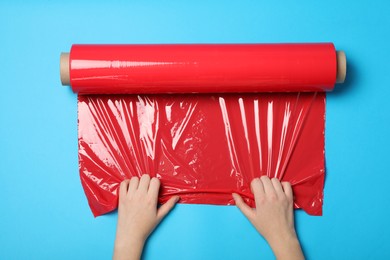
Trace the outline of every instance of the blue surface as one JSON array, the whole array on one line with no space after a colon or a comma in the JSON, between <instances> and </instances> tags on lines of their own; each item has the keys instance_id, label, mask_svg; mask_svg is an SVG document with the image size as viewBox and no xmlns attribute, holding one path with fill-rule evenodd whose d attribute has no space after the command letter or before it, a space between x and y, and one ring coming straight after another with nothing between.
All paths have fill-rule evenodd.
<instances>
[{"instance_id":1,"label":"blue surface","mask_svg":"<svg viewBox=\"0 0 390 260\"><path fill-rule=\"evenodd\" d=\"M0 178L0 259L109 259L112 253L117 217L114 213L94 219L90 211L79 180L77 154L77 119L76 96L69 89L60 85L59 74L59 53L68 50L73 43L193 43L278 42L334 42L337 48L346 51L349 64L346 84L337 86L338 90L328 95L326 122L326 162L327 172L323 217L311 217L300 211L296 215L298 233L308 259L390 259L389 193L390 173L388 168L390 139L389 115L390 75L389 69L390 1L290 1L282 2L264 1L176 1L106 1L88 1L84 3L73 1L63 4L42 1L26 4L10 1L0 1L0 159L2 164ZM178 205L149 239L144 255L146 259L271 259L273 255L266 243L235 207L218 206Z\"/></svg>"}]
</instances>

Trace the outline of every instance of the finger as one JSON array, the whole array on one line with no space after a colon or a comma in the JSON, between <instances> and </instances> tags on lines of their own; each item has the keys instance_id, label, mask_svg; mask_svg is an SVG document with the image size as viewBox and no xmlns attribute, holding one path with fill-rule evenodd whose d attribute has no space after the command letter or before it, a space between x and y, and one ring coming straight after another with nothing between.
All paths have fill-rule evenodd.
<instances>
[{"instance_id":1,"label":"finger","mask_svg":"<svg viewBox=\"0 0 390 260\"><path fill-rule=\"evenodd\" d=\"M258 178L256 178L252 180L251 184L251 188L252 192L254 195L256 204L258 203L264 198L265 194L264 188L262 183L260 179ZM257 205L256 206L257 208Z\"/></svg>"},{"instance_id":2,"label":"finger","mask_svg":"<svg viewBox=\"0 0 390 260\"><path fill-rule=\"evenodd\" d=\"M278 197L282 197L285 196L282 186L280 182L277 178L272 178L271 181L272 184Z\"/></svg>"},{"instance_id":3,"label":"finger","mask_svg":"<svg viewBox=\"0 0 390 260\"><path fill-rule=\"evenodd\" d=\"M139 178L137 177L132 177L129 184L128 191L128 195L130 195L130 196L135 193L135 192L138 188L139 184Z\"/></svg>"},{"instance_id":4,"label":"finger","mask_svg":"<svg viewBox=\"0 0 390 260\"><path fill-rule=\"evenodd\" d=\"M120 184L119 189L119 198L124 198L126 196L128 189L130 180L129 179L125 179L127 180L123 180Z\"/></svg>"},{"instance_id":5,"label":"finger","mask_svg":"<svg viewBox=\"0 0 390 260\"><path fill-rule=\"evenodd\" d=\"M276 193L271 181L268 176L262 176L260 179L262 182L266 196L276 196Z\"/></svg>"},{"instance_id":6,"label":"finger","mask_svg":"<svg viewBox=\"0 0 390 260\"><path fill-rule=\"evenodd\" d=\"M235 193L232 193L232 195L236 205L240 210L248 219L252 219L253 217L254 212L253 209L248 206L244 201L241 196Z\"/></svg>"},{"instance_id":7,"label":"finger","mask_svg":"<svg viewBox=\"0 0 390 260\"><path fill-rule=\"evenodd\" d=\"M285 194L288 199L292 202L293 200L293 192L291 184L288 182L282 182L282 186Z\"/></svg>"},{"instance_id":8,"label":"finger","mask_svg":"<svg viewBox=\"0 0 390 260\"><path fill-rule=\"evenodd\" d=\"M158 209L157 214L157 218L159 223L166 215L167 215L180 199L180 197L178 196L174 196L172 197Z\"/></svg>"},{"instance_id":9,"label":"finger","mask_svg":"<svg viewBox=\"0 0 390 260\"><path fill-rule=\"evenodd\" d=\"M140 190L146 192L147 192L149 187L150 181L150 176L147 174L143 174L141 178L139 183L138 190Z\"/></svg>"},{"instance_id":10,"label":"finger","mask_svg":"<svg viewBox=\"0 0 390 260\"><path fill-rule=\"evenodd\" d=\"M152 197L156 199L156 203L157 201L158 195L160 187L160 180L158 178L154 177L153 177L150 182L149 187L148 194Z\"/></svg>"}]
</instances>

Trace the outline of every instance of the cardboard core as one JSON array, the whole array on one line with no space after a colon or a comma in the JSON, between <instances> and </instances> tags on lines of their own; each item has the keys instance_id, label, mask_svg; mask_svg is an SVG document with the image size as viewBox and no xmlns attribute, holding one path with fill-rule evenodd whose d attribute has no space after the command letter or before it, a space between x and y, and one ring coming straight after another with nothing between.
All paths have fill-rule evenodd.
<instances>
[{"instance_id":1,"label":"cardboard core","mask_svg":"<svg viewBox=\"0 0 390 260\"><path fill-rule=\"evenodd\" d=\"M70 84L70 78L69 59L69 53L61 53L60 58L60 76L62 85L66 85L69 86Z\"/></svg>"},{"instance_id":2,"label":"cardboard core","mask_svg":"<svg viewBox=\"0 0 390 260\"><path fill-rule=\"evenodd\" d=\"M346 69L347 71L346 65L347 67L346 60L346 56L344 52L345 51L338 51L336 52L337 66L337 70L336 83L342 83L345 81L346 75Z\"/></svg>"}]
</instances>

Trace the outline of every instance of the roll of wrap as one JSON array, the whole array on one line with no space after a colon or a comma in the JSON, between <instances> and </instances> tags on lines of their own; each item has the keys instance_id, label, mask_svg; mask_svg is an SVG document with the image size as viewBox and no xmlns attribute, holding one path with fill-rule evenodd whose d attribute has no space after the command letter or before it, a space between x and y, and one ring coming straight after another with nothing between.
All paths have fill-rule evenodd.
<instances>
[{"instance_id":1,"label":"roll of wrap","mask_svg":"<svg viewBox=\"0 0 390 260\"><path fill-rule=\"evenodd\" d=\"M61 78L63 85L70 85L75 93L82 94L146 94L169 93L234 93L257 92L285 92L332 91L336 82L343 82L346 74L346 60L343 52L336 52L334 45L330 43L316 43L314 44L180 44L146 45L73 45L70 52L61 54Z\"/></svg>"}]
</instances>

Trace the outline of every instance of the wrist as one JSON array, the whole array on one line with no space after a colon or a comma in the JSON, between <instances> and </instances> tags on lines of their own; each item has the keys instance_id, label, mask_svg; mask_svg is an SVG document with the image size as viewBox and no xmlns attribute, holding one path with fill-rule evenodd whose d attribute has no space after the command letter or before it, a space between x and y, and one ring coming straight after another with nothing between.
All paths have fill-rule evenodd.
<instances>
[{"instance_id":1,"label":"wrist","mask_svg":"<svg viewBox=\"0 0 390 260\"><path fill-rule=\"evenodd\" d=\"M115 248L123 248L127 247L136 248L143 248L144 245L146 240L140 237L128 235L129 236L122 236L124 237L117 236L115 242Z\"/></svg>"},{"instance_id":2,"label":"wrist","mask_svg":"<svg viewBox=\"0 0 390 260\"><path fill-rule=\"evenodd\" d=\"M297 241L299 242L295 231L294 229L283 229L276 231L276 230L267 236L264 236L266 240L271 247L274 246L284 245L290 243Z\"/></svg>"},{"instance_id":3,"label":"wrist","mask_svg":"<svg viewBox=\"0 0 390 260\"><path fill-rule=\"evenodd\" d=\"M138 238L132 236L124 239L117 237L114 247L114 258L112 258L116 260L129 259L134 260L139 258L140 260L145 242L145 240L144 239Z\"/></svg>"},{"instance_id":4,"label":"wrist","mask_svg":"<svg viewBox=\"0 0 390 260\"><path fill-rule=\"evenodd\" d=\"M270 241L269 244L273 251L275 255L276 259L304 259L300 243L295 233L294 234L290 234L283 236L279 237L279 239L277 240Z\"/></svg>"}]
</instances>

